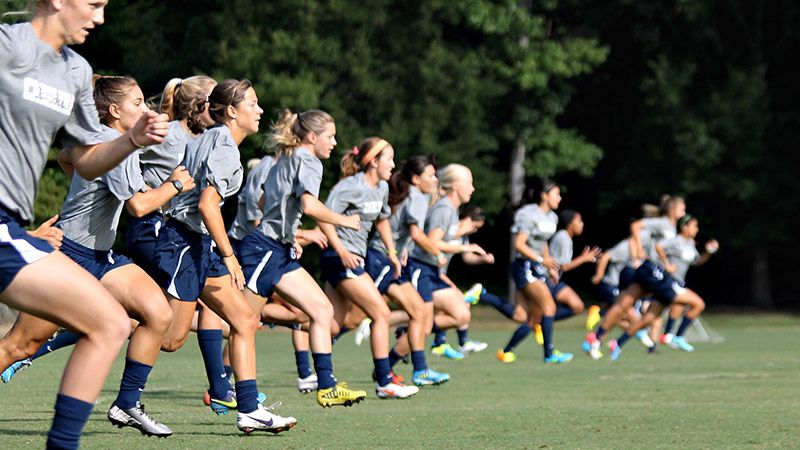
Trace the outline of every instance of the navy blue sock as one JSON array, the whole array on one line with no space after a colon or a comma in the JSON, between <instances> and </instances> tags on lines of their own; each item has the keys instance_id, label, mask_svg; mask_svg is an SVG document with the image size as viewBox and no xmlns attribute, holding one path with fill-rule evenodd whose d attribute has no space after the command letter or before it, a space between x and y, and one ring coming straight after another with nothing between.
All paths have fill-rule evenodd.
<instances>
[{"instance_id":1,"label":"navy blue sock","mask_svg":"<svg viewBox=\"0 0 800 450\"><path fill-rule=\"evenodd\" d=\"M153 367L127 358L126 359L119 392L114 404L123 410L133 408L140 399L148 377Z\"/></svg>"},{"instance_id":2,"label":"navy blue sock","mask_svg":"<svg viewBox=\"0 0 800 450\"><path fill-rule=\"evenodd\" d=\"M340 331L333 339L334 344L339 338L350 331L351 331L349 328L345 327L340 327Z\"/></svg>"},{"instance_id":3,"label":"navy blue sock","mask_svg":"<svg viewBox=\"0 0 800 450\"><path fill-rule=\"evenodd\" d=\"M683 336L686 331L691 324L692 324L693 320L685 316L684 316L682 320L676 333L676 336Z\"/></svg>"},{"instance_id":4,"label":"navy blue sock","mask_svg":"<svg viewBox=\"0 0 800 450\"><path fill-rule=\"evenodd\" d=\"M226 377L229 383L233 380L233 370L231 366L229 365L224 365L224 369L226 374Z\"/></svg>"},{"instance_id":5,"label":"navy blue sock","mask_svg":"<svg viewBox=\"0 0 800 450\"><path fill-rule=\"evenodd\" d=\"M468 339L468 329L462 330L458 329L457 332L459 341L459 345L462 346L465 344Z\"/></svg>"},{"instance_id":6,"label":"navy blue sock","mask_svg":"<svg viewBox=\"0 0 800 450\"><path fill-rule=\"evenodd\" d=\"M310 361L309 357L310 353L309 351L295 351L295 358L298 376L301 378L306 378L312 374L312 370L310 365Z\"/></svg>"},{"instance_id":7,"label":"navy blue sock","mask_svg":"<svg viewBox=\"0 0 800 450\"><path fill-rule=\"evenodd\" d=\"M556 313L553 320L558 321L563 320L572 316L575 315L574 311L570 308L562 304L558 304Z\"/></svg>"},{"instance_id":8,"label":"navy blue sock","mask_svg":"<svg viewBox=\"0 0 800 450\"><path fill-rule=\"evenodd\" d=\"M381 386L385 386L391 382L392 380L391 370L388 358L381 358L379 359L373 359L375 370L376 379L377 383Z\"/></svg>"},{"instance_id":9,"label":"navy blue sock","mask_svg":"<svg viewBox=\"0 0 800 450\"><path fill-rule=\"evenodd\" d=\"M51 428L48 434L47 444L47 448L60 449L78 449L79 443L83 428L88 420L94 405L62 394L58 394L55 405L55 413Z\"/></svg>"},{"instance_id":10,"label":"navy blue sock","mask_svg":"<svg viewBox=\"0 0 800 450\"><path fill-rule=\"evenodd\" d=\"M603 326L598 326L597 330L595 332L597 339L602 340L606 332L606 331Z\"/></svg>"},{"instance_id":11,"label":"navy blue sock","mask_svg":"<svg viewBox=\"0 0 800 450\"><path fill-rule=\"evenodd\" d=\"M552 341L553 330L554 326L554 316L543 316L541 322L541 324L544 341L543 345L545 358L549 358L551 356L554 349L554 345Z\"/></svg>"},{"instance_id":12,"label":"navy blue sock","mask_svg":"<svg viewBox=\"0 0 800 450\"><path fill-rule=\"evenodd\" d=\"M523 340L532 332L532 330L528 323L523 323L516 329L507 345L503 350L505 352L510 352Z\"/></svg>"},{"instance_id":13,"label":"navy blue sock","mask_svg":"<svg viewBox=\"0 0 800 450\"><path fill-rule=\"evenodd\" d=\"M236 392L238 408L238 412L249 413L255 411L258 407L258 391L256 379L251 380L237 381L236 384Z\"/></svg>"},{"instance_id":14,"label":"navy blue sock","mask_svg":"<svg viewBox=\"0 0 800 450\"><path fill-rule=\"evenodd\" d=\"M209 392L213 398L221 399L225 397L231 386L227 379L222 356L222 349L223 335L222 330L204 330L197 330L197 338L210 387Z\"/></svg>"},{"instance_id":15,"label":"navy blue sock","mask_svg":"<svg viewBox=\"0 0 800 450\"><path fill-rule=\"evenodd\" d=\"M325 389L334 387L336 383L333 373L333 367L331 353L312 353L312 357L314 362L314 367L318 377L318 389Z\"/></svg>"},{"instance_id":16,"label":"navy blue sock","mask_svg":"<svg viewBox=\"0 0 800 450\"><path fill-rule=\"evenodd\" d=\"M391 349L388 359L391 368L392 368L400 361L403 359L403 356L396 352L395 349Z\"/></svg>"},{"instance_id":17,"label":"navy blue sock","mask_svg":"<svg viewBox=\"0 0 800 450\"><path fill-rule=\"evenodd\" d=\"M434 324L432 331L434 337L433 346L435 347L446 343L446 331L440 329Z\"/></svg>"},{"instance_id":18,"label":"navy blue sock","mask_svg":"<svg viewBox=\"0 0 800 450\"><path fill-rule=\"evenodd\" d=\"M617 340L617 346L622 347L627 341L631 336L626 332L623 332Z\"/></svg>"},{"instance_id":19,"label":"navy blue sock","mask_svg":"<svg viewBox=\"0 0 800 450\"><path fill-rule=\"evenodd\" d=\"M502 314L508 318L512 320L514 314L515 306L512 302L507 301L493 294L487 292L483 292L480 298L479 303L490 305Z\"/></svg>"},{"instance_id":20,"label":"navy blue sock","mask_svg":"<svg viewBox=\"0 0 800 450\"><path fill-rule=\"evenodd\" d=\"M425 354L424 351L411 351L411 357L414 371L419 371L428 369L426 362Z\"/></svg>"},{"instance_id":21,"label":"navy blue sock","mask_svg":"<svg viewBox=\"0 0 800 450\"><path fill-rule=\"evenodd\" d=\"M32 361L44 355L48 354L61 348L75 344L79 337L76 333L65 330L58 334L55 338L49 340L38 349L35 354L30 357Z\"/></svg>"},{"instance_id":22,"label":"navy blue sock","mask_svg":"<svg viewBox=\"0 0 800 450\"><path fill-rule=\"evenodd\" d=\"M664 334L668 334L672 332L672 330L674 327L675 320L670 317L668 317L667 321L664 328Z\"/></svg>"},{"instance_id":23,"label":"navy blue sock","mask_svg":"<svg viewBox=\"0 0 800 450\"><path fill-rule=\"evenodd\" d=\"M408 331L408 327L406 326L398 326L395 331L395 336L397 340L401 339Z\"/></svg>"}]
</instances>

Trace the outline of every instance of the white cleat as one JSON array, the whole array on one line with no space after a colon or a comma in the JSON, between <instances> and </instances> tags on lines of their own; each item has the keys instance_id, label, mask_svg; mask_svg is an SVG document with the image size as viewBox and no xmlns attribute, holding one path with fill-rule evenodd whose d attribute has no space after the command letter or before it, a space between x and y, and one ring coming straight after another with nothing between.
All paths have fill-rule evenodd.
<instances>
[{"instance_id":1,"label":"white cleat","mask_svg":"<svg viewBox=\"0 0 800 450\"><path fill-rule=\"evenodd\" d=\"M250 434L254 431L262 431L275 434L289 430L297 424L297 420L293 417L284 417L274 414L269 411L281 403L277 403L269 407L265 407L259 404L258 409L249 413L238 412L237 417L237 427L246 434Z\"/></svg>"},{"instance_id":2,"label":"white cleat","mask_svg":"<svg viewBox=\"0 0 800 450\"><path fill-rule=\"evenodd\" d=\"M467 340L461 347L461 351L465 356L471 353L475 353L483 351L487 349L488 345L487 343L473 340Z\"/></svg>"},{"instance_id":3,"label":"white cleat","mask_svg":"<svg viewBox=\"0 0 800 450\"><path fill-rule=\"evenodd\" d=\"M357 328L355 332L354 340L356 345L359 346L370 336L371 332L370 326L372 322L370 318L364 318L360 323Z\"/></svg>"},{"instance_id":4,"label":"white cleat","mask_svg":"<svg viewBox=\"0 0 800 450\"><path fill-rule=\"evenodd\" d=\"M404 399L412 396L419 392L419 388L416 386L409 386L397 383L390 383L382 387L376 384L376 393L379 398L384 399L391 398Z\"/></svg>"},{"instance_id":5,"label":"white cleat","mask_svg":"<svg viewBox=\"0 0 800 450\"><path fill-rule=\"evenodd\" d=\"M313 373L307 377L303 378L298 377L297 382L297 387L300 392L305 394L318 390L318 379L316 374Z\"/></svg>"},{"instance_id":6,"label":"white cleat","mask_svg":"<svg viewBox=\"0 0 800 450\"><path fill-rule=\"evenodd\" d=\"M642 329L644 330L640 330L636 333L636 337L642 345L649 349L655 346L655 344L648 334L646 330Z\"/></svg>"},{"instance_id":7,"label":"white cleat","mask_svg":"<svg viewBox=\"0 0 800 450\"><path fill-rule=\"evenodd\" d=\"M602 359L603 355L601 351L601 344L599 340L596 340L590 343L589 357L590 356L593 360L597 360Z\"/></svg>"},{"instance_id":8,"label":"white cleat","mask_svg":"<svg viewBox=\"0 0 800 450\"><path fill-rule=\"evenodd\" d=\"M138 402L135 407L124 410L113 404L108 412L107 417L112 424L120 428L128 426L139 430L143 435L161 437L165 438L173 434L172 430L165 425L159 422L145 412L144 405Z\"/></svg>"}]
</instances>

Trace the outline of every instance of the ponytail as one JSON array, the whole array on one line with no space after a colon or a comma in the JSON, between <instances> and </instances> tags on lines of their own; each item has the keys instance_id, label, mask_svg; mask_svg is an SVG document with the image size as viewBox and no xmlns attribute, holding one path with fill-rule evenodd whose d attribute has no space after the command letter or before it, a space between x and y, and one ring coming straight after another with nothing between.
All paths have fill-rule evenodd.
<instances>
[{"instance_id":1,"label":"ponytail","mask_svg":"<svg viewBox=\"0 0 800 450\"><path fill-rule=\"evenodd\" d=\"M391 145L385 140L378 137L370 137L363 140L360 146L355 147L344 155L340 163L341 175L342 178L354 175L360 171L364 170L371 161L379 157L383 150Z\"/></svg>"},{"instance_id":2,"label":"ponytail","mask_svg":"<svg viewBox=\"0 0 800 450\"><path fill-rule=\"evenodd\" d=\"M395 211L397 206L405 200L408 196L413 176L421 176L427 166L432 165L435 169L439 166L435 156L428 156L418 155L412 157L405 161L401 170L393 173L389 181L390 190L388 203L393 212Z\"/></svg>"},{"instance_id":3,"label":"ponytail","mask_svg":"<svg viewBox=\"0 0 800 450\"><path fill-rule=\"evenodd\" d=\"M325 131L325 128L328 123L334 123L333 118L325 111L313 109L300 113L293 113L290 109L285 109L281 114L278 120L272 127L272 132L270 136L270 144L275 147L277 155L291 155L297 148L301 146L304 138L311 132L319 134Z\"/></svg>"}]
</instances>

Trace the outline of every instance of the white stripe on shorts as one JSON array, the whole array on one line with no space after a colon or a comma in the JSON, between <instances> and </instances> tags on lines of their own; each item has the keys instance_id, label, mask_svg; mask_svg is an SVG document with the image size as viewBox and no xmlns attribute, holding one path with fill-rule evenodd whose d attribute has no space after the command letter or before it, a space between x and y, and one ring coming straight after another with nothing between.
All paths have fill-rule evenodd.
<instances>
[{"instance_id":1,"label":"white stripe on shorts","mask_svg":"<svg viewBox=\"0 0 800 450\"><path fill-rule=\"evenodd\" d=\"M41 251L23 239L13 239L10 234L7 224L0 224L0 241L10 243L28 265L45 257L50 253Z\"/></svg>"},{"instance_id":2,"label":"white stripe on shorts","mask_svg":"<svg viewBox=\"0 0 800 450\"><path fill-rule=\"evenodd\" d=\"M382 268L382 269L380 273L376 279L375 279L374 283L376 287L380 286L384 278L388 273L391 269L391 266L387 265Z\"/></svg>"},{"instance_id":3,"label":"white stripe on shorts","mask_svg":"<svg viewBox=\"0 0 800 450\"><path fill-rule=\"evenodd\" d=\"M272 249L271 251L267 252L258 265L247 285L248 288L255 293L258 294L257 283L259 277L261 273L271 257L273 253Z\"/></svg>"},{"instance_id":4,"label":"white stripe on shorts","mask_svg":"<svg viewBox=\"0 0 800 450\"><path fill-rule=\"evenodd\" d=\"M181 252L178 261L176 269L172 276L167 292L175 298L180 299L178 292L177 294L177 289L175 285L175 280L179 271L181 266L182 260L185 254L190 248L190 246L186 246ZM193 299L187 299L190 300L195 300Z\"/></svg>"}]
</instances>

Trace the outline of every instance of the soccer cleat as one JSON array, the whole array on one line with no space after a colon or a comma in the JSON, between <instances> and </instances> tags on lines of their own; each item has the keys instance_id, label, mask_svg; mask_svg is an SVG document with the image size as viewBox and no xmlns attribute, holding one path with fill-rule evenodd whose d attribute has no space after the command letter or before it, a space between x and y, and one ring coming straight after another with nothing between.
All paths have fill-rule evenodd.
<instances>
[{"instance_id":1,"label":"soccer cleat","mask_svg":"<svg viewBox=\"0 0 800 450\"><path fill-rule=\"evenodd\" d=\"M32 365L32 360L28 358L15 362L1 373L0 378L2 378L3 383L9 383L13 376L17 373L27 368Z\"/></svg>"},{"instance_id":2,"label":"soccer cleat","mask_svg":"<svg viewBox=\"0 0 800 450\"><path fill-rule=\"evenodd\" d=\"M124 410L113 404L108 412L107 417L112 424L120 428L128 426L139 430L143 435L161 437L165 438L173 434L172 430L165 425L159 422L145 412L144 404L137 402L135 406Z\"/></svg>"},{"instance_id":3,"label":"soccer cleat","mask_svg":"<svg viewBox=\"0 0 800 450\"><path fill-rule=\"evenodd\" d=\"M403 384L389 383L383 387L376 384L375 390L378 397L382 399L394 398L401 399L409 398L419 392L419 388L416 386L408 386Z\"/></svg>"},{"instance_id":4,"label":"soccer cleat","mask_svg":"<svg viewBox=\"0 0 800 450\"><path fill-rule=\"evenodd\" d=\"M670 347L678 349L688 352L694 352L694 347L687 342L683 336L676 336L671 340Z\"/></svg>"},{"instance_id":5,"label":"soccer cleat","mask_svg":"<svg viewBox=\"0 0 800 450\"><path fill-rule=\"evenodd\" d=\"M483 342L472 340L467 340L461 347L461 351L465 356L471 353L475 353L483 351L488 347L488 344Z\"/></svg>"},{"instance_id":6,"label":"soccer cleat","mask_svg":"<svg viewBox=\"0 0 800 450\"><path fill-rule=\"evenodd\" d=\"M391 378L391 383L402 384L406 381L405 380L403 376L391 370L390 372ZM372 379L377 382L377 376L375 370L373 370L372 375Z\"/></svg>"},{"instance_id":7,"label":"soccer cleat","mask_svg":"<svg viewBox=\"0 0 800 450\"><path fill-rule=\"evenodd\" d=\"M483 292L483 287L481 283L474 283L468 290L464 292L464 298L466 302L473 305L479 303L480 297Z\"/></svg>"},{"instance_id":8,"label":"soccer cleat","mask_svg":"<svg viewBox=\"0 0 800 450\"><path fill-rule=\"evenodd\" d=\"M450 375L446 373L439 373L432 369L429 368L424 370L414 371L412 378L414 384L418 386L433 385L440 385L450 380Z\"/></svg>"},{"instance_id":9,"label":"soccer cleat","mask_svg":"<svg viewBox=\"0 0 800 450\"><path fill-rule=\"evenodd\" d=\"M370 336L371 332L370 326L372 322L370 318L366 318L361 321L356 330L354 334L354 338L356 346L360 346L363 342L366 339Z\"/></svg>"},{"instance_id":10,"label":"soccer cleat","mask_svg":"<svg viewBox=\"0 0 800 450\"><path fill-rule=\"evenodd\" d=\"M587 331L593 330L596 326L602 319L600 314L601 308L597 305L593 305L588 309L585 325Z\"/></svg>"},{"instance_id":11,"label":"soccer cleat","mask_svg":"<svg viewBox=\"0 0 800 450\"><path fill-rule=\"evenodd\" d=\"M594 360L599 360L603 355L601 351L601 345L600 341L596 336L595 332L591 332L586 335L586 339L582 345L582 349Z\"/></svg>"},{"instance_id":12,"label":"soccer cleat","mask_svg":"<svg viewBox=\"0 0 800 450\"><path fill-rule=\"evenodd\" d=\"M366 399L366 392L361 390L353 390L349 389L346 383L342 382L332 388L320 389L317 392L317 400L321 407L325 407L338 406L336 405L349 406L358 403Z\"/></svg>"},{"instance_id":13,"label":"soccer cleat","mask_svg":"<svg viewBox=\"0 0 800 450\"><path fill-rule=\"evenodd\" d=\"M207 389L204 393L203 400L204 405L209 406L211 406L211 398L210 394L208 390ZM262 403L267 399L267 395L263 392L259 392L257 398L258 403ZM223 413L218 413L221 414L225 414ZM234 390L234 394L235 396L235 392Z\"/></svg>"},{"instance_id":14,"label":"soccer cleat","mask_svg":"<svg viewBox=\"0 0 800 450\"><path fill-rule=\"evenodd\" d=\"M535 336L535 340L536 342L539 346L543 346L544 342L544 340L542 328L540 324L536 324L534 328Z\"/></svg>"},{"instance_id":15,"label":"soccer cleat","mask_svg":"<svg viewBox=\"0 0 800 450\"><path fill-rule=\"evenodd\" d=\"M559 364L568 362L573 359L573 353L561 352L557 350L554 350L550 357L545 357L544 360L545 363L552 363Z\"/></svg>"},{"instance_id":16,"label":"soccer cleat","mask_svg":"<svg viewBox=\"0 0 800 450\"><path fill-rule=\"evenodd\" d=\"M672 340L675 336L671 333L664 333L666 334L662 334L659 340L662 345L670 345Z\"/></svg>"},{"instance_id":17,"label":"soccer cleat","mask_svg":"<svg viewBox=\"0 0 800 450\"><path fill-rule=\"evenodd\" d=\"M214 412L218 415L226 415L229 410L233 410L237 409L238 405L236 398L236 394L234 390L229 390L224 398L218 399L211 397L210 400L210 406L213 412Z\"/></svg>"},{"instance_id":18,"label":"soccer cleat","mask_svg":"<svg viewBox=\"0 0 800 450\"><path fill-rule=\"evenodd\" d=\"M655 344L649 336L646 330L644 329L638 331L635 335L637 339L638 339L640 343L649 349L655 346Z\"/></svg>"},{"instance_id":19,"label":"soccer cleat","mask_svg":"<svg viewBox=\"0 0 800 450\"><path fill-rule=\"evenodd\" d=\"M293 417L283 417L275 414L269 411L281 404L279 402L269 407L265 407L259 404L257 409L249 413L238 412L237 417L237 427L246 434L250 434L254 431L262 431L275 434L289 430L295 426L298 421Z\"/></svg>"},{"instance_id":20,"label":"soccer cleat","mask_svg":"<svg viewBox=\"0 0 800 450\"><path fill-rule=\"evenodd\" d=\"M431 348L432 353L438 356L444 356L450 359L456 360L460 360L464 358L464 354L454 349L447 343L436 346Z\"/></svg>"},{"instance_id":21,"label":"soccer cleat","mask_svg":"<svg viewBox=\"0 0 800 450\"><path fill-rule=\"evenodd\" d=\"M502 362L507 364L514 363L517 359L515 353L511 352L504 352L503 349L499 349L496 354L497 359Z\"/></svg>"},{"instance_id":22,"label":"soccer cleat","mask_svg":"<svg viewBox=\"0 0 800 450\"><path fill-rule=\"evenodd\" d=\"M311 392L317 390L318 386L318 379L316 374L312 372L312 374L304 378L297 378L297 387L299 392L306 394Z\"/></svg>"},{"instance_id":23,"label":"soccer cleat","mask_svg":"<svg viewBox=\"0 0 800 450\"><path fill-rule=\"evenodd\" d=\"M618 344L616 340L611 340L608 344L610 355L611 360L614 361L618 360L621 354L621 348Z\"/></svg>"}]
</instances>

